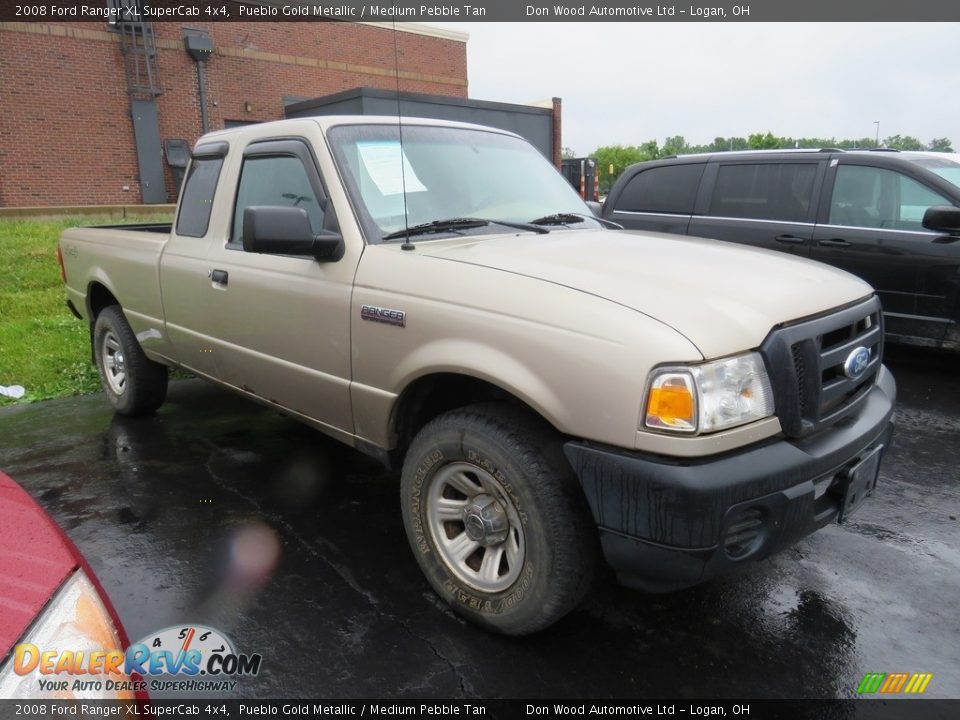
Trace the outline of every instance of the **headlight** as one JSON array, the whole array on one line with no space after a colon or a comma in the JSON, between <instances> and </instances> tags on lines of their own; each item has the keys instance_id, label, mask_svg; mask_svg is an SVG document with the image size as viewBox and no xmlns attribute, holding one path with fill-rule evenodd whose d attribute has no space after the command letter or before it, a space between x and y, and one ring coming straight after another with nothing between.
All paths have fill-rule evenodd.
<instances>
[{"instance_id":1,"label":"headlight","mask_svg":"<svg viewBox=\"0 0 960 720\"><path fill-rule=\"evenodd\" d=\"M85 665L97 652L101 657L122 652L121 643L111 618L94 587L82 570L78 570L63 585L0 669L0 698L13 699L134 699L134 693L127 691L108 690L109 684L130 687L130 679L123 671L123 665L120 661L120 673L72 674L68 671L41 673L42 662L37 662L40 653L57 650L57 657L62 658L70 650L76 660L82 651ZM99 680L99 689L73 689L76 679L87 685L96 685ZM49 691L41 690L40 680L52 682L57 689ZM20 651L20 670L26 670L33 664L33 668L23 674L17 672L18 647Z\"/></svg>"},{"instance_id":2,"label":"headlight","mask_svg":"<svg viewBox=\"0 0 960 720\"><path fill-rule=\"evenodd\" d=\"M773 393L762 359L758 353L753 352L694 366L658 368L652 372L647 391L644 427L692 434L714 432L747 423L770 416L774 413Z\"/></svg>"}]
</instances>

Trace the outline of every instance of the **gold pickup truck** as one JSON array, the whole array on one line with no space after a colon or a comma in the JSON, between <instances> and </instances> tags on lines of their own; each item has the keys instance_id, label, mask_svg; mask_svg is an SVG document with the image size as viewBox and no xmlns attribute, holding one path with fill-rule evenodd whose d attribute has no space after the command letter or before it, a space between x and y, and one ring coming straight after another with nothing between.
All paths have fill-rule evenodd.
<instances>
[{"instance_id":1,"label":"gold pickup truck","mask_svg":"<svg viewBox=\"0 0 960 720\"><path fill-rule=\"evenodd\" d=\"M173 225L68 229L60 240L69 307L87 323L106 396L120 414L152 413L165 401L168 367L181 367L292 416L400 470L401 509L412 550L434 590L464 617L505 634L527 634L548 626L578 605L603 559L625 584L654 592L683 588L784 547L831 521L843 520L874 490L883 448L891 441L895 383L882 361L883 329L879 302L869 286L849 274L814 262L708 240L619 230L594 215L555 169L524 140L506 131L435 120L322 116L209 133L196 143Z\"/></svg>"}]
</instances>

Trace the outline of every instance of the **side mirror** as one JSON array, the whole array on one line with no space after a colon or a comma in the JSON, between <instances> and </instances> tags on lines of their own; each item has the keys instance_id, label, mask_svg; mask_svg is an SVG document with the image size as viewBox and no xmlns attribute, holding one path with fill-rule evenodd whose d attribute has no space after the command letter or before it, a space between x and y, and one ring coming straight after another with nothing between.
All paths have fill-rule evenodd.
<instances>
[{"instance_id":1,"label":"side mirror","mask_svg":"<svg viewBox=\"0 0 960 720\"><path fill-rule=\"evenodd\" d=\"M922 223L923 227L929 230L945 232L954 235L960 233L960 208L949 206L935 206L927 209L924 214Z\"/></svg>"},{"instance_id":2,"label":"side mirror","mask_svg":"<svg viewBox=\"0 0 960 720\"><path fill-rule=\"evenodd\" d=\"M323 261L337 261L343 256L344 244L342 237L339 233L326 230L314 235L306 209L298 207L274 206L252 206L244 209L243 224L243 247L245 251L268 254L293 255L310 256Z\"/></svg>"},{"instance_id":3,"label":"side mirror","mask_svg":"<svg viewBox=\"0 0 960 720\"><path fill-rule=\"evenodd\" d=\"M584 202L591 211L595 217L601 217L602 213L602 207L601 203L594 201L588 201L590 200Z\"/></svg>"}]
</instances>

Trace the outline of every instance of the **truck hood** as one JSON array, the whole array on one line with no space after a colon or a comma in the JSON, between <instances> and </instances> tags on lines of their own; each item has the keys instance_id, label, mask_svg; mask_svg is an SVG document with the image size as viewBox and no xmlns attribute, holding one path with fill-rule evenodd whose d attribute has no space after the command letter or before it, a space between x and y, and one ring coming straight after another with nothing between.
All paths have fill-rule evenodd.
<instances>
[{"instance_id":1,"label":"truck hood","mask_svg":"<svg viewBox=\"0 0 960 720\"><path fill-rule=\"evenodd\" d=\"M718 241L667 234L601 230L563 230L541 235L511 234L418 243L417 251L432 257L492 268L560 285L609 300L667 324L690 340L707 359L757 347L774 325L816 314L863 298L873 293L869 285L842 270L782 253L751 248Z\"/></svg>"}]
</instances>

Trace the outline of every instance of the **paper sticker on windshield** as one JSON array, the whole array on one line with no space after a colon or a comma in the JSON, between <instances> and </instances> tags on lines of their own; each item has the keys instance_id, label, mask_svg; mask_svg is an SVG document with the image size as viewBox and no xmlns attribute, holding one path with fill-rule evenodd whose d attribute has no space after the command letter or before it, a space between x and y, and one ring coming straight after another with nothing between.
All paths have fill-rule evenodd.
<instances>
[{"instance_id":1,"label":"paper sticker on windshield","mask_svg":"<svg viewBox=\"0 0 960 720\"><path fill-rule=\"evenodd\" d=\"M359 142L357 146L361 159L370 177L376 185L381 194L386 196L401 194L405 189L407 193L425 191L426 187L421 182L415 173L405 153L402 153L400 143L393 141L383 141L381 142Z\"/></svg>"}]
</instances>

